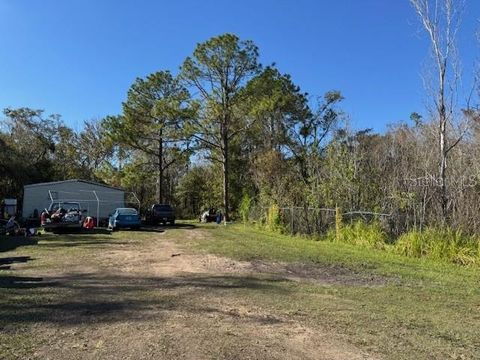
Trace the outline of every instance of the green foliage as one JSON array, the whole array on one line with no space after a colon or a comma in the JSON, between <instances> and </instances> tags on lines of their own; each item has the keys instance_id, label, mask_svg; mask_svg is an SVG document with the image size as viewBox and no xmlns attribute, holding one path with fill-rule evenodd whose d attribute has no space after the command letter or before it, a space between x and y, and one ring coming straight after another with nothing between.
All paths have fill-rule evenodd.
<instances>
[{"instance_id":1,"label":"green foliage","mask_svg":"<svg viewBox=\"0 0 480 360\"><path fill-rule=\"evenodd\" d=\"M353 158L349 155L349 149L347 145L340 142L334 141L326 147L326 155L322 163L322 164L326 171L326 178L323 179L318 186L318 192L322 194L327 206L334 206L337 204L342 208L349 208L351 204L348 197L349 189L353 187L353 183L355 178L355 167L353 162Z\"/></svg>"},{"instance_id":2,"label":"green foliage","mask_svg":"<svg viewBox=\"0 0 480 360\"><path fill-rule=\"evenodd\" d=\"M217 208L221 201L221 183L219 177L215 175L217 169L212 166L192 166L189 170L181 179L176 189L175 195L182 208L176 210L181 211L181 215L186 218L197 218L205 210L211 208Z\"/></svg>"},{"instance_id":3,"label":"green foliage","mask_svg":"<svg viewBox=\"0 0 480 360\"><path fill-rule=\"evenodd\" d=\"M336 241L341 241L342 230L343 226L342 221L343 221L342 216L341 208L340 208L337 206L336 205L335 212L335 231Z\"/></svg>"},{"instance_id":4,"label":"green foliage","mask_svg":"<svg viewBox=\"0 0 480 360\"><path fill-rule=\"evenodd\" d=\"M267 212L266 221L266 227L269 231L276 232L281 232L282 230L282 221L279 207L275 204L273 204L268 208Z\"/></svg>"},{"instance_id":5,"label":"green foliage","mask_svg":"<svg viewBox=\"0 0 480 360\"><path fill-rule=\"evenodd\" d=\"M369 248L382 249L386 249L386 243L388 238L387 235L378 222L373 222L369 224L363 221L359 220L349 224L344 224L340 226L335 231L328 231L326 238L331 241L336 241Z\"/></svg>"},{"instance_id":6,"label":"green foliage","mask_svg":"<svg viewBox=\"0 0 480 360\"><path fill-rule=\"evenodd\" d=\"M87 167L94 173L93 179L97 178L95 173L103 166L111 160L115 154L115 145L107 135L104 121L91 120L91 121L84 121L84 128L79 135L80 160Z\"/></svg>"},{"instance_id":7,"label":"green foliage","mask_svg":"<svg viewBox=\"0 0 480 360\"><path fill-rule=\"evenodd\" d=\"M409 208L415 201L415 193L402 192L396 191L397 192L393 192L391 196L393 201L400 210L405 210Z\"/></svg>"},{"instance_id":8,"label":"green foliage","mask_svg":"<svg viewBox=\"0 0 480 360\"><path fill-rule=\"evenodd\" d=\"M251 165L253 176L253 180L256 186L259 190L259 202L264 206L268 206L272 203L281 203L290 205L294 202L295 198L301 198L301 188L299 180L291 165L279 151L272 150L262 152L258 154Z\"/></svg>"},{"instance_id":9,"label":"green foliage","mask_svg":"<svg viewBox=\"0 0 480 360\"><path fill-rule=\"evenodd\" d=\"M252 199L248 193L245 193L242 198L240 202L239 208L239 212L241 216L242 220L245 225L247 224L249 220L249 216L253 199Z\"/></svg>"},{"instance_id":10,"label":"green foliage","mask_svg":"<svg viewBox=\"0 0 480 360\"><path fill-rule=\"evenodd\" d=\"M258 49L252 41L241 41L236 35L227 33L210 39L197 45L195 49L192 57L187 57L182 66L182 77L188 81L205 81L214 80L210 85L214 87L217 82L224 80L229 85L234 85L234 88L224 88L220 91L235 92L239 89L240 81L244 81L246 76L258 72L259 68L258 59ZM220 97L221 93L212 92L210 95L216 97ZM225 87L225 83L220 85Z\"/></svg>"},{"instance_id":11,"label":"green foliage","mask_svg":"<svg viewBox=\"0 0 480 360\"><path fill-rule=\"evenodd\" d=\"M291 78L288 74L281 74L279 70L272 66L268 66L261 73L254 77L249 81L241 95L244 97L248 107L247 114L256 120L249 132L249 141L255 141L262 150L277 150L282 146L290 146L289 136L289 132L295 125L295 121L302 118L308 118L312 116L308 103L308 99L307 94L302 93L299 87L295 85Z\"/></svg>"},{"instance_id":12,"label":"green foliage","mask_svg":"<svg viewBox=\"0 0 480 360\"><path fill-rule=\"evenodd\" d=\"M195 116L196 109L190 102L190 95L179 79L171 75L170 71L161 71L148 75L145 79L137 78L128 91L127 99L123 104L123 116L109 116L103 121L111 140L133 151L141 153L147 157L146 163L151 166L137 167L137 171L148 172L153 180L156 176L157 188L157 202L164 202L165 198L166 178L166 171L177 162L186 161L191 152L185 141L188 136L185 132L185 122Z\"/></svg>"},{"instance_id":13,"label":"green foliage","mask_svg":"<svg viewBox=\"0 0 480 360\"><path fill-rule=\"evenodd\" d=\"M65 125L60 116L55 114L46 116L43 110L38 110L27 108L7 108L3 111L5 118L0 123L0 198L9 197L21 198L23 194L23 185L33 183L68 179L73 178L94 179L96 166L109 156L109 149L99 147L97 143L90 138L86 142L85 134L89 133L88 126L95 123L91 122L85 122L85 129L79 133ZM101 131L96 131L97 137L101 136ZM97 126L95 130L100 130Z\"/></svg>"},{"instance_id":14,"label":"green foliage","mask_svg":"<svg viewBox=\"0 0 480 360\"><path fill-rule=\"evenodd\" d=\"M241 95L243 89L249 79L257 74L261 68L258 59L258 49L252 41L242 41L236 35L227 33L210 39L197 45L192 56L186 58L181 68L181 77L186 84L194 88L200 95L198 112L199 116L191 122L191 130L198 146L203 147L210 159L222 164L223 186L223 203L225 219L229 219L230 199L229 195L231 178L230 173L232 155L230 145L236 140L252 125L253 119L245 114L245 97Z\"/></svg>"},{"instance_id":15,"label":"green foliage","mask_svg":"<svg viewBox=\"0 0 480 360\"><path fill-rule=\"evenodd\" d=\"M454 230L450 228L439 229L433 228L428 228L423 231L414 230L402 235L398 240L395 247L397 253L411 257L425 257L437 260L450 262L462 265L469 265L480 264L480 240L478 236L468 235L459 230Z\"/></svg>"}]
</instances>

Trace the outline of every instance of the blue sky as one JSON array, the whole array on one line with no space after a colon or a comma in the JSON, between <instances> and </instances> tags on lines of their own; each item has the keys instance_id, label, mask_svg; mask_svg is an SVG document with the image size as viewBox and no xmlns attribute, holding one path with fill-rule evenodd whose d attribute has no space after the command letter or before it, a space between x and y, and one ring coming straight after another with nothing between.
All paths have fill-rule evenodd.
<instances>
[{"instance_id":1,"label":"blue sky","mask_svg":"<svg viewBox=\"0 0 480 360\"><path fill-rule=\"evenodd\" d=\"M26 106L45 109L47 113L59 113L75 130L80 130L84 120L118 113L127 91L134 79L158 70L169 69L176 73L184 58L192 53L196 43L226 32L232 32L244 39L251 39L259 46L262 64L275 63L282 72L289 73L302 90L314 95L322 95L326 90L339 89L346 98L342 107L350 116L352 125L357 128L371 127L378 131L384 131L386 124L407 119L412 111L423 113L426 99L420 78L421 64L428 58L428 43L407 0L255 0L240 1L202 0L151 1L143 0L0 0L0 108ZM465 76L465 84L469 82L472 65L478 54L475 33L480 12L480 1L467 0L459 42Z\"/></svg>"}]
</instances>

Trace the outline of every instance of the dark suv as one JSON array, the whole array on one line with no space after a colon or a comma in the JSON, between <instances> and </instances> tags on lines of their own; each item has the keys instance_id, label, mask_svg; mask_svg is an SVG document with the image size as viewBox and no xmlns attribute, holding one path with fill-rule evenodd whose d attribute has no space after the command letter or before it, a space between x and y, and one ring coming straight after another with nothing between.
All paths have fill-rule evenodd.
<instances>
[{"instance_id":1,"label":"dark suv","mask_svg":"<svg viewBox=\"0 0 480 360\"><path fill-rule=\"evenodd\" d=\"M160 224L160 223L164 224L168 223L174 226L175 220L175 214L173 209L170 205L166 204L154 204L147 215L147 222L153 224Z\"/></svg>"}]
</instances>

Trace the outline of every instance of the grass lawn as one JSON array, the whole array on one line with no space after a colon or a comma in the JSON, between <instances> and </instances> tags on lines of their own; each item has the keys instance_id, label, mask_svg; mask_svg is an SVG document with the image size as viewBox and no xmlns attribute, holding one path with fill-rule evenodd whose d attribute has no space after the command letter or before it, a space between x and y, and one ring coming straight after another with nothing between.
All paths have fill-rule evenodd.
<instances>
[{"instance_id":1,"label":"grass lawn","mask_svg":"<svg viewBox=\"0 0 480 360\"><path fill-rule=\"evenodd\" d=\"M259 260L287 263L305 263L323 269L343 269L363 278L385 278L384 284L350 283L341 280L323 284L319 282L289 282L281 285L290 289L288 297L259 296L254 300L269 307L303 315L307 322L319 324L323 327L348 337L349 341L374 353L382 354L385 358L398 359L433 358L480 359L480 272L478 268L465 268L453 265L403 257L395 254L348 245L275 234L238 225L224 227L207 226L205 230L209 235L205 240L197 241L195 247L207 252L240 260L252 261Z\"/></svg>"}]
</instances>

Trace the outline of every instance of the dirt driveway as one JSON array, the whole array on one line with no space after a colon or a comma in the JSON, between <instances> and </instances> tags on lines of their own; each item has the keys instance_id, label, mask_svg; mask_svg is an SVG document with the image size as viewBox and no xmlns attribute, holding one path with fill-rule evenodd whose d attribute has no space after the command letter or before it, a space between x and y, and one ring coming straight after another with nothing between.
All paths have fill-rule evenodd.
<instances>
[{"instance_id":1,"label":"dirt driveway","mask_svg":"<svg viewBox=\"0 0 480 360\"><path fill-rule=\"evenodd\" d=\"M57 248L47 244L51 261L47 264L33 261L14 265L15 271L25 277L41 275L41 286L26 286L11 295L20 297L22 291L35 292L29 299L11 303L9 311L13 314L9 325L0 330L16 335L23 333L30 339L27 348L30 358L39 359L369 359L377 357L361 351L348 343L346 338L331 333L319 324L312 325L308 320L308 314L286 312L257 300L289 296L287 283L298 281L329 281L321 278L305 279L301 272L280 264L241 262L206 254L194 253L188 245L190 241L202 241L207 233L197 229L181 229L150 234L140 240L135 239L137 233L131 232L129 241L112 241L100 251L94 247L95 240L79 254L75 249L56 255ZM22 355L12 350L11 354Z\"/></svg>"}]
</instances>

